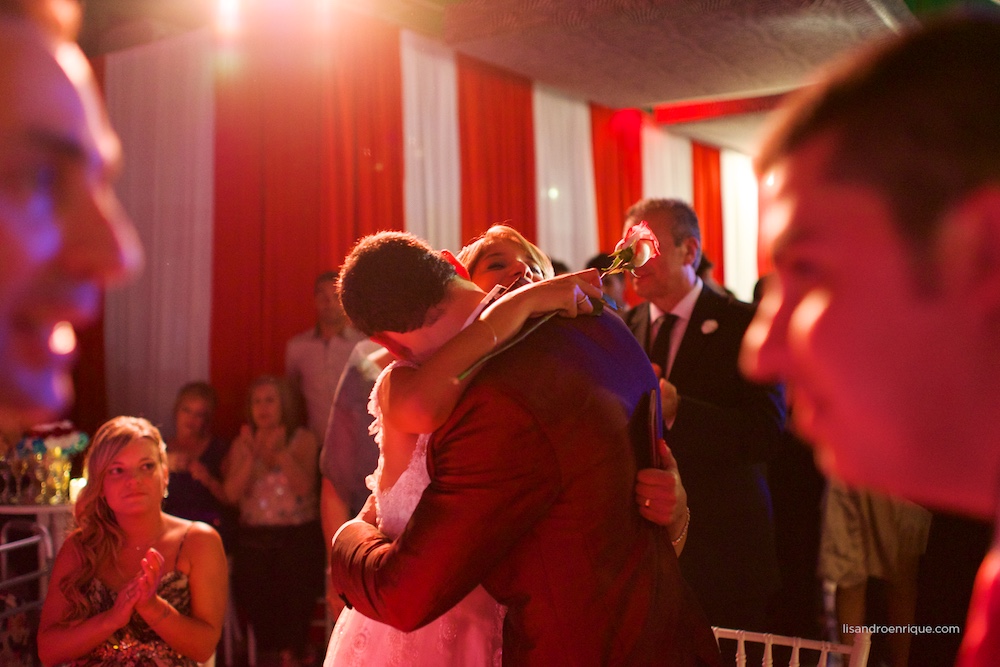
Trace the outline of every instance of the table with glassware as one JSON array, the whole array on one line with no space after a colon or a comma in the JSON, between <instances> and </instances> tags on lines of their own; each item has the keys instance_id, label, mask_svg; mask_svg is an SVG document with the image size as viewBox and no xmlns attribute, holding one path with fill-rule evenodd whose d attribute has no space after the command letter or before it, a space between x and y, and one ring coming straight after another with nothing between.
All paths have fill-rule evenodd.
<instances>
[{"instance_id":1,"label":"table with glassware","mask_svg":"<svg viewBox=\"0 0 1000 667\"><path fill-rule=\"evenodd\" d=\"M73 506L70 502L70 474L72 466L71 458L57 448L50 451L34 451L28 450L12 451L0 455L0 517L18 517L31 521L44 529L51 539L53 553L58 551L72 525ZM4 526L0 531L0 543L6 543L9 521L4 521Z\"/></svg>"}]
</instances>

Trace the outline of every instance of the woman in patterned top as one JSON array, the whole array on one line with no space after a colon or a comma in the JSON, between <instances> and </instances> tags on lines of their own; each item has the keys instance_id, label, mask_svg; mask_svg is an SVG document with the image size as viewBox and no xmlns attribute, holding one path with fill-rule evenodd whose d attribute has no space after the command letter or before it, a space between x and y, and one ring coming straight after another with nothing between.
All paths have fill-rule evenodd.
<instances>
[{"instance_id":1,"label":"woman in patterned top","mask_svg":"<svg viewBox=\"0 0 1000 667\"><path fill-rule=\"evenodd\" d=\"M227 597L227 564L220 537L211 526L178 518L161 511L161 502L167 494L168 474L165 445L158 430L143 418L116 417L99 428L89 451L87 465L88 484L81 492L75 508L76 529L69 536L56 558L38 632L39 655L44 665L115 665L192 666L211 657L220 637Z\"/></svg>"},{"instance_id":2,"label":"woman in patterned top","mask_svg":"<svg viewBox=\"0 0 1000 667\"><path fill-rule=\"evenodd\" d=\"M323 592L324 551L318 501L318 443L310 430L303 428L298 402L286 379L265 375L252 382L248 398L248 420L231 446L224 470L224 488L229 501L239 506L239 528L233 556L233 592L237 608L246 616L253 630L260 664L294 666L305 656L308 646L308 632L317 596Z\"/></svg>"}]
</instances>

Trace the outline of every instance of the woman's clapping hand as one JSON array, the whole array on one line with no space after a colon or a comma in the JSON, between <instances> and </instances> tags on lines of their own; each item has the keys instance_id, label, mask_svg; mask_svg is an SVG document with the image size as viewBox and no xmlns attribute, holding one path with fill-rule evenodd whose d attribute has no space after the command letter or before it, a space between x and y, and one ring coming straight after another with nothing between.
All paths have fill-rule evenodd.
<instances>
[{"instance_id":1,"label":"woman's clapping hand","mask_svg":"<svg viewBox=\"0 0 1000 667\"><path fill-rule=\"evenodd\" d=\"M164 557L155 548L149 548L141 563L141 569L134 579L136 595L136 606L140 607L154 600L163 574Z\"/></svg>"},{"instance_id":2,"label":"woman's clapping hand","mask_svg":"<svg viewBox=\"0 0 1000 667\"><path fill-rule=\"evenodd\" d=\"M275 465L278 454L285 449L286 439L282 430L267 431L259 430L254 432L248 424L244 424L234 443L234 447L238 449L238 455L247 457L262 462L267 468Z\"/></svg>"},{"instance_id":3,"label":"woman's clapping hand","mask_svg":"<svg viewBox=\"0 0 1000 667\"><path fill-rule=\"evenodd\" d=\"M115 630L120 628L127 624L134 610L137 597L136 586L137 588L136 580L131 581L117 593L114 605L108 612L108 619Z\"/></svg>"}]
</instances>

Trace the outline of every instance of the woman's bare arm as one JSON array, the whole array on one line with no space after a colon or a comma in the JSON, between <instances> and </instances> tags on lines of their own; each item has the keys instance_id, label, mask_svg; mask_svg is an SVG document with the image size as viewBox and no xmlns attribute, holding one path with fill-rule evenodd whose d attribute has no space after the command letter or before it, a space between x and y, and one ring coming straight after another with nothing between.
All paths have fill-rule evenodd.
<instances>
[{"instance_id":1,"label":"woman's bare arm","mask_svg":"<svg viewBox=\"0 0 1000 667\"><path fill-rule=\"evenodd\" d=\"M127 624L135 605L134 586L127 586L119 592L112 609L78 621L65 621L70 611L70 604L63 594L61 588L61 583L83 565L78 546L75 538L70 538L60 550L55 560L46 597L43 606L38 633L38 655L44 665L56 665L86 655L104 642L117 630Z\"/></svg>"},{"instance_id":2,"label":"woman's bare arm","mask_svg":"<svg viewBox=\"0 0 1000 667\"><path fill-rule=\"evenodd\" d=\"M146 601L136 605L136 610L163 641L176 651L199 662L207 661L215 651L221 634L228 594L228 568L221 540L217 532L206 524L194 523L184 541L182 556L188 569L187 573L191 600L191 615L186 616L177 611L171 604L156 594Z\"/></svg>"},{"instance_id":3,"label":"woman's bare arm","mask_svg":"<svg viewBox=\"0 0 1000 667\"><path fill-rule=\"evenodd\" d=\"M447 419L471 378L459 380L458 376L499 345L513 337L530 317L556 311L562 316L573 317L579 314L592 312L593 307L587 296L601 298L600 278L596 270L591 269L532 284L503 296L484 311L478 320L451 339L418 368L400 366L393 369L383 382L379 397L384 419L398 429L410 433L430 433Z\"/></svg>"}]
</instances>

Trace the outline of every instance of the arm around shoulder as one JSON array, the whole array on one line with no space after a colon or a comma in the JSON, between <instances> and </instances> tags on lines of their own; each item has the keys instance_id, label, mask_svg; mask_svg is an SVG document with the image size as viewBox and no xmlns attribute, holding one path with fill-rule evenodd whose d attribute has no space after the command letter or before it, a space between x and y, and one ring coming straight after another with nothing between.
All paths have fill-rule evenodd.
<instances>
[{"instance_id":1,"label":"arm around shoulder","mask_svg":"<svg viewBox=\"0 0 1000 667\"><path fill-rule=\"evenodd\" d=\"M360 613L404 631L412 631L437 618L473 590L545 512L558 495L558 460L534 416L500 386L479 386L470 391L430 446L435 472L433 482L425 489L406 529L394 542L363 521L351 521L342 526L332 545L331 570L334 585ZM518 443L515 455L510 443Z\"/></svg>"}]
</instances>

